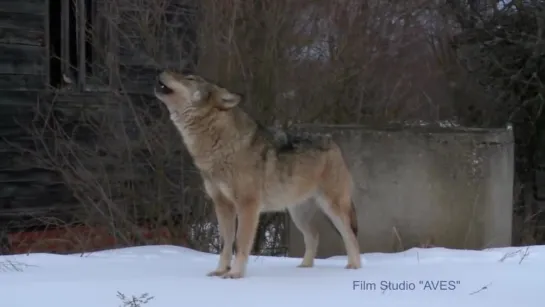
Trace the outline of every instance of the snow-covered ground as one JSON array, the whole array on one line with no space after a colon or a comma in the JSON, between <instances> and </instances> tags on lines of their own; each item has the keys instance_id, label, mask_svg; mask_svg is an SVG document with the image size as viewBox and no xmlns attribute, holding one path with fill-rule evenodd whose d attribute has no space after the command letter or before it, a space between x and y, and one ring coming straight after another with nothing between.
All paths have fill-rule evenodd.
<instances>
[{"instance_id":1,"label":"snow-covered ground","mask_svg":"<svg viewBox=\"0 0 545 307\"><path fill-rule=\"evenodd\" d=\"M314 269L295 268L301 260L291 258L251 257L246 279L226 280L204 275L215 267L218 256L172 246L147 246L74 255L33 254L27 255L0 256L0 306L5 307L99 307L135 306L124 302L148 294L148 302L140 305L145 307L224 306L368 306L372 307L429 306L453 307L488 306L499 307L542 305L545 282L545 246L517 247L476 251L451 250L442 248L416 249L390 254L362 254L363 266L362 270L344 270L346 256L340 256L317 261ZM118 292L126 295L125 299L120 298Z\"/></svg>"}]
</instances>

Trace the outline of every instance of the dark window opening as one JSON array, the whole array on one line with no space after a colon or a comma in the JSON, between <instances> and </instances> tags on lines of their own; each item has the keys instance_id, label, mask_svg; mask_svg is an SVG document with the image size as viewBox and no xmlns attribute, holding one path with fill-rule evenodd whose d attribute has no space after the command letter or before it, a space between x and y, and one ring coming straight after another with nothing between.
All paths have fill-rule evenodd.
<instances>
[{"instance_id":1,"label":"dark window opening","mask_svg":"<svg viewBox=\"0 0 545 307\"><path fill-rule=\"evenodd\" d=\"M61 1L55 0L49 0L49 13L48 11L49 20L49 85L53 87L60 87L62 78L61 59L61 16L62 18L61 9Z\"/></svg>"},{"instance_id":2,"label":"dark window opening","mask_svg":"<svg viewBox=\"0 0 545 307\"><path fill-rule=\"evenodd\" d=\"M77 3L78 0L64 0L69 2L68 25L68 41L67 43L69 55L67 61L68 63L67 68L69 72L64 74L68 77L72 80L77 82L78 73L79 69L78 65L79 55L78 36Z\"/></svg>"},{"instance_id":3,"label":"dark window opening","mask_svg":"<svg viewBox=\"0 0 545 307\"><path fill-rule=\"evenodd\" d=\"M94 5L91 0L85 0L85 10L86 16L85 27L86 31L85 40L85 48L84 50L86 58L86 70L87 74L93 74L93 37L92 32L94 22L95 10Z\"/></svg>"},{"instance_id":4,"label":"dark window opening","mask_svg":"<svg viewBox=\"0 0 545 307\"><path fill-rule=\"evenodd\" d=\"M92 0L49 0L49 51L50 55L49 62L49 85L55 88L65 87L69 85L82 88L85 84L85 79L92 71L92 49L91 32L93 12Z\"/></svg>"}]
</instances>

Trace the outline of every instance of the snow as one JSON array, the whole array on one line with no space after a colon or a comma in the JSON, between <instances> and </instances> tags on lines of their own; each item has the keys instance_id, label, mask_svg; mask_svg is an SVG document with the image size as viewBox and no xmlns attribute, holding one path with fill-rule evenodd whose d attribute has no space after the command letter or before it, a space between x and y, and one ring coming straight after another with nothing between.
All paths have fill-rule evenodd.
<instances>
[{"instance_id":1,"label":"snow","mask_svg":"<svg viewBox=\"0 0 545 307\"><path fill-rule=\"evenodd\" d=\"M362 254L363 268L359 270L344 270L346 256L340 256L317 260L314 268L295 268L301 260L294 258L255 256L250 259L246 279L231 280L204 276L215 267L218 256L173 246L145 246L73 255L37 254L0 256L0 296L4 307L100 307L135 306L122 301L118 292L126 296L125 300L147 294L149 302L139 305L149 307L194 306L216 306L221 303L227 306L371 306L376 307L419 306L465 307L476 306L511 307L517 304L523 306L537 306L542 299L545 271L545 246L513 247L475 251L438 248L415 248L399 253L376 253ZM408 290L394 289L402 283ZM391 289L385 289L389 281Z\"/></svg>"}]
</instances>

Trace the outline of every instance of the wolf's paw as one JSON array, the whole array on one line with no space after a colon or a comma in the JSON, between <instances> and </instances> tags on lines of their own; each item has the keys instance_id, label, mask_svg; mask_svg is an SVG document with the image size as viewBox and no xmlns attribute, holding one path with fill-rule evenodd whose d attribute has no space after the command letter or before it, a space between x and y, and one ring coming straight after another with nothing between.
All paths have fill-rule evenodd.
<instances>
[{"instance_id":1,"label":"wolf's paw","mask_svg":"<svg viewBox=\"0 0 545 307\"><path fill-rule=\"evenodd\" d=\"M211 277L214 276L222 276L229 272L230 268L225 268L227 269L218 269L211 272L207 273L207 276Z\"/></svg>"},{"instance_id":2,"label":"wolf's paw","mask_svg":"<svg viewBox=\"0 0 545 307\"><path fill-rule=\"evenodd\" d=\"M305 262L301 263L301 264L296 267L298 268L312 268L314 266L313 263L303 263Z\"/></svg>"},{"instance_id":3,"label":"wolf's paw","mask_svg":"<svg viewBox=\"0 0 545 307\"><path fill-rule=\"evenodd\" d=\"M231 271L226 273L221 276L224 279L238 279L243 278L243 274L244 273Z\"/></svg>"},{"instance_id":4,"label":"wolf's paw","mask_svg":"<svg viewBox=\"0 0 545 307\"><path fill-rule=\"evenodd\" d=\"M361 267L361 265L357 264L347 264L345 267L345 269L360 269Z\"/></svg>"}]
</instances>

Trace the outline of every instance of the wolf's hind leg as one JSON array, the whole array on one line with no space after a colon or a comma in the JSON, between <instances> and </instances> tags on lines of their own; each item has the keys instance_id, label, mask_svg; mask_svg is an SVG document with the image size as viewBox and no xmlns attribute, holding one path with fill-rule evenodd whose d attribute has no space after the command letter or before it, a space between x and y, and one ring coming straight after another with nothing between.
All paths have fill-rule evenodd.
<instances>
[{"instance_id":1,"label":"wolf's hind leg","mask_svg":"<svg viewBox=\"0 0 545 307\"><path fill-rule=\"evenodd\" d=\"M315 214L318 209L314 203L305 203L289 207L288 210L292 221L302 234L304 239L305 249L304 256L302 262L298 267L305 268L313 267L319 242L319 236L318 229L312 224L312 220Z\"/></svg>"},{"instance_id":2,"label":"wolf's hind leg","mask_svg":"<svg viewBox=\"0 0 545 307\"><path fill-rule=\"evenodd\" d=\"M346 267L348 269L357 269L361 268L361 261L360 250L356 232L357 230L357 223L356 214L350 197L335 197L335 194L324 193L324 197L319 202L323 210L328 216L341 235L347 252L348 260Z\"/></svg>"}]
</instances>

